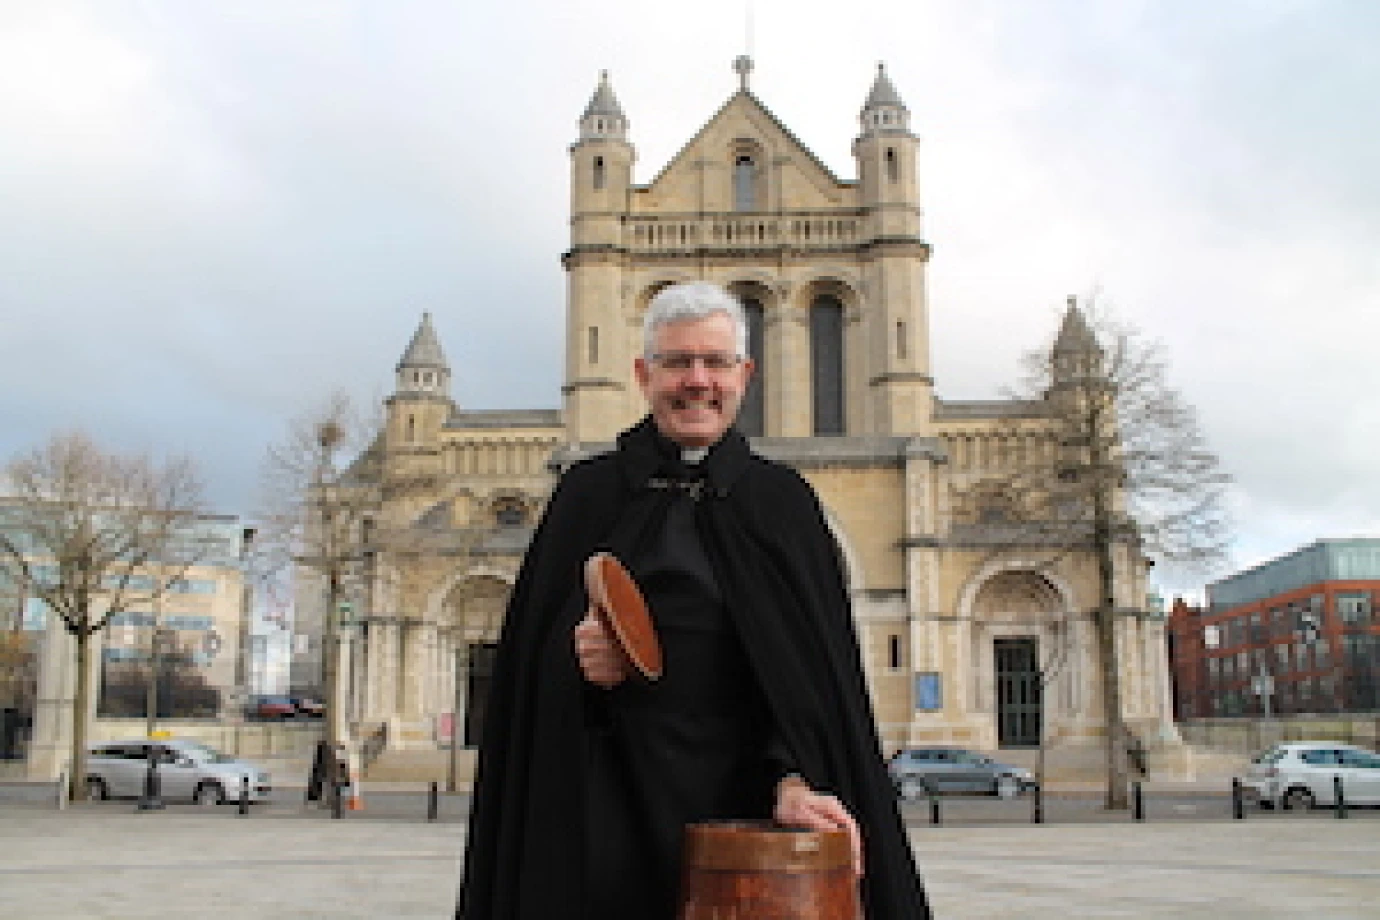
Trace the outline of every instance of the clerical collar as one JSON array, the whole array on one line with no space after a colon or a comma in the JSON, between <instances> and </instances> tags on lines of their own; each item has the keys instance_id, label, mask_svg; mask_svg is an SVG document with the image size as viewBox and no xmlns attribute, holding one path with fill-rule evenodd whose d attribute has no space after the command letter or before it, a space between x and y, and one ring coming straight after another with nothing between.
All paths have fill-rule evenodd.
<instances>
[{"instance_id":1,"label":"clerical collar","mask_svg":"<svg viewBox=\"0 0 1380 920\"><path fill-rule=\"evenodd\" d=\"M696 447L694 448L686 447L681 449L681 458L683 463L688 467L694 467L701 463L705 458L709 451L709 447Z\"/></svg>"}]
</instances>

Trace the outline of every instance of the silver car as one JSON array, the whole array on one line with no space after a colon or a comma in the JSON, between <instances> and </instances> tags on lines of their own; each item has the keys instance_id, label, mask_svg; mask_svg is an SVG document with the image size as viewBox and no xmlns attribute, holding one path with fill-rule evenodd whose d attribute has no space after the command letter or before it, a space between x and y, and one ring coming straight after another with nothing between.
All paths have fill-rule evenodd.
<instances>
[{"instance_id":1,"label":"silver car","mask_svg":"<svg viewBox=\"0 0 1380 920\"><path fill-rule=\"evenodd\" d=\"M1033 774L1026 769L997 762L985 755L964 749L944 747L920 747L900 750L890 759L888 769L899 795L906 799L918 798L930 791L937 793L988 793L1010 799L1035 786Z\"/></svg>"},{"instance_id":2,"label":"silver car","mask_svg":"<svg viewBox=\"0 0 1380 920\"><path fill-rule=\"evenodd\" d=\"M1380 805L1380 756L1362 748L1335 742L1295 742L1276 745L1256 756L1241 780L1243 791L1257 799L1263 808L1304 808L1335 805L1335 778L1341 778L1345 802L1352 804Z\"/></svg>"},{"instance_id":3,"label":"silver car","mask_svg":"<svg viewBox=\"0 0 1380 920\"><path fill-rule=\"evenodd\" d=\"M272 790L269 773L254 764L234 759L198 742L178 739L138 740L97 743L89 748L85 781L88 798L135 797L142 795L147 772L150 746L156 759L161 797L168 800L190 800L198 804L211 806L238 799L246 780L249 802L266 801Z\"/></svg>"}]
</instances>

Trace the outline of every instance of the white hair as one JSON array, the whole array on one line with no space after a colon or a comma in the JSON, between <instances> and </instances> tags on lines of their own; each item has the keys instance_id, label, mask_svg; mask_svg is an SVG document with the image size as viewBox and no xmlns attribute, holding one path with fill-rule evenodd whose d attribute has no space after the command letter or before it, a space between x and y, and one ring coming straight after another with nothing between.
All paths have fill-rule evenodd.
<instances>
[{"instance_id":1,"label":"white hair","mask_svg":"<svg viewBox=\"0 0 1380 920\"><path fill-rule=\"evenodd\" d=\"M644 357L650 359L654 348L655 333L661 327L670 323L703 319L715 313L726 314L734 325L737 357L748 358L748 333L745 314L739 300L723 287L709 282L697 281L668 286L655 295L649 305L643 321Z\"/></svg>"}]
</instances>

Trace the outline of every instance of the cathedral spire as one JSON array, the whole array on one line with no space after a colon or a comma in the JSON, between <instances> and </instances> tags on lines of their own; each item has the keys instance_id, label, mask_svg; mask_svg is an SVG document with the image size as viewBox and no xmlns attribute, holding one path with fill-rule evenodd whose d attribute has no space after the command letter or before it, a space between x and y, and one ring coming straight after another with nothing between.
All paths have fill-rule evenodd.
<instances>
[{"instance_id":1,"label":"cathedral spire","mask_svg":"<svg viewBox=\"0 0 1380 920\"><path fill-rule=\"evenodd\" d=\"M909 112L887 74L884 62L879 62L876 76L860 116L864 134L873 133L880 131L909 131Z\"/></svg>"},{"instance_id":2,"label":"cathedral spire","mask_svg":"<svg viewBox=\"0 0 1380 920\"><path fill-rule=\"evenodd\" d=\"M447 395L449 390L450 368L432 324L431 314L425 311L419 325L397 366L396 389L397 393Z\"/></svg>"},{"instance_id":3,"label":"cathedral spire","mask_svg":"<svg viewBox=\"0 0 1380 920\"><path fill-rule=\"evenodd\" d=\"M607 70L601 70L600 81L581 119L581 139L609 138L621 140L625 138L628 121L612 89Z\"/></svg>"}]
</instances>

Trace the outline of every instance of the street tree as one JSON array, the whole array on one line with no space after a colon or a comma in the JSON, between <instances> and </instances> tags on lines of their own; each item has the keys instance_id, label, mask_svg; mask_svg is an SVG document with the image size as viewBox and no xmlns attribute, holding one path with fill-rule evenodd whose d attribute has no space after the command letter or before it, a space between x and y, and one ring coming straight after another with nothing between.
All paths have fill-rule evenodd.
<instances>
[{"instance_id":1,"label":"street tree","mask_svg":"<svg viewBox=\"0 0 1380 920\"><path fill-rule=\"evenodd\" d=\"M321 633L321 691L326 709L324 727L326 743L334 747L346 739L340 679L341 606L350 580L358 576L371 537L369 531L379 506L379 493L360 472L372 459L369 449L378 430L345 392L332 393L324 402L290 421L284 439L268 447L261 478L261 505L254 567L264 578L278 580L300 567L319 579L323 594Z\"/></svg>"},{"instance_id":2,"label":"street tree","mask_svg":"<svg viewBox=\"0 0 1380 920\"><path fill-rule=\"evenodd\" d=\"M69 789L72 799L82 795L92 688L91 661L93 638L117 615L135 608L147 609L171 591L208 551L208 542L199 535L197 524L202 507L202 482L190 457L176 457L159 461L147 454L108 451L82 432L54 435L47 443L12 458L3 469L4 496L0 500L0 572L8 583L22 585L25 595L37 598L75 640L76 672Z\"/></svg>"},{"instance_id":3,"label":"street tree","mask_svg":"<svg viewBox=\"0 0 1380 920\"><path fill-rule=\"evenodd\" d=\"M1144 616L1143 598L1128 596L1129 574L1134 566L1157 565L1169 570L1208 571L1224 558L1229 534L1225 496L1230 480L1203 435L1193 409L1169 383L1162 348L1116 318L1099 301L1070 299L1053 348L1026 356L1026 374L1020 391L1043 438L1043 450L1022 449L1021 462L1004 464L1012 472L1000 488L1020 506L1011 517L1006 543L1043 556L1043 564L1051 567L1072 556L1090 557L1096 573L1097 602L1086 614L1092 621L1106 732L1106 803L1109 808L1128 807L1129 757L1142 748L1125 723L1117 643L1118 623L1127 617Z\"/></svg>"}]
</instances>

